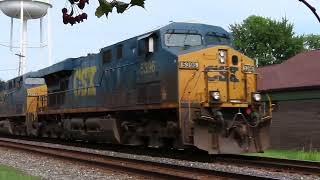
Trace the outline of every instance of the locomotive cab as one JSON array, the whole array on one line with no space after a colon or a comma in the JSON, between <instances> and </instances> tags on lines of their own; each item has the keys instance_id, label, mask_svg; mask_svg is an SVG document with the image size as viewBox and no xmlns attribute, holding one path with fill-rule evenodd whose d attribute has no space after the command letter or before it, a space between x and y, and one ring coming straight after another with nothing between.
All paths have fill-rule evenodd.
<instances>
[{"instance_id":1,"label":"locomotive cab","mask_svg":"<svg viewBox=\"0 0 320 180\"><path fill-rule=\"evenodd\" d=\"M36 117L35 114L37 110L41 105L38 104L38 97L47 93L46 85L43 78L34 78L30 77L32 73L28 73L30 74L23 75L3 83L2 89L0 93L1 94L0 103L0 132L5 132L10 134L21 135L26 135L27 131L25 125L28 127L33 123Z\"/></svg>"}]
</instances>

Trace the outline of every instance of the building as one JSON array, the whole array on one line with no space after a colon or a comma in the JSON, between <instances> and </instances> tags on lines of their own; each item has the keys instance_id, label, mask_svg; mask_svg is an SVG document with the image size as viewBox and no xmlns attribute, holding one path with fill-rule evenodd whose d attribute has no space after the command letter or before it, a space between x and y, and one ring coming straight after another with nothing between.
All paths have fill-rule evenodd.
<instances>
[{"instance_id":1,"label":"building","mask_svg":"<svg viewBox=\"0 0 320 180\"><path fill-rule=\"evenodd\" d=\"M277 149L304 150L320 150L320 50L316 50L299 54L281 64L268 66L259 68L258 71L259 77L258 90L267 94L270 96L274 105L273 122L271 129L271 134L272 148Z\"/></svg>"}]
</instances>

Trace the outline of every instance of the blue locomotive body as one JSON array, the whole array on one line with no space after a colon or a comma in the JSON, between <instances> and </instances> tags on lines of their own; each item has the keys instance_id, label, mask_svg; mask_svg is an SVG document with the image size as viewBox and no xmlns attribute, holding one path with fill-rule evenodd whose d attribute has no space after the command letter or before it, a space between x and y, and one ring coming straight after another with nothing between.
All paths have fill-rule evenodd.
<instances>
[{"instance_id":1,"label":"blue locomotive body","mask_svg":"<svg viewBox=\"0 0 320 180\"><path fill-rule=\"evenodd\" d=\"M100 53L96 54L88 54L88 56L76 58L68 59L57 64L39 71L38 77L45 77L49 90L49 109L60 108L66 109L96 107L98 108L103 107L113 110L129 109L148 109L147 105L154 105L154 108L158 108L177 107L178 103L178 70L178 56L185 53L200 50L209 46L220 45L230 45L229 33L219 27L205 25L185 23L172 23L172 24L151 32L118 43L101 49ZM168 47L162 37L168 32L172 32L184 34L198 34L204 37L209 33L215 34L225 38L224 41L219 40L207 42L203 39L198 46ZM154 52L147 52L149 47L148 41L151 36L154 40L153 45Z\"/></svg>"}]
</instances>

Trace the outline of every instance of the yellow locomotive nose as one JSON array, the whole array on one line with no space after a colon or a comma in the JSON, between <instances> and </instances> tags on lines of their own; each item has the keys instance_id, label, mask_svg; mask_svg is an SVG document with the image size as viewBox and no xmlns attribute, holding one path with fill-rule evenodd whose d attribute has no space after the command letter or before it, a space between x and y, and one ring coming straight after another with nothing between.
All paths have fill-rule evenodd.
<instances>
[{"instance_id":1,"label":"yellow locomotive nose","mask_svg":"<svg viewBox=\"0 0 320 180\"><path fill-rule=\"evenodd\" d=\"M247 107L252 101L252 93L256 91L256 78L254 61L231 48L226 46L219 46L183 55L179 57L179 75L180 85L179 83L181 100L184 101L200 102L208 107L218 105L222 107Z\"/></svg>"},{"instance_id":2,"label":"yellow locomotive nose","mask_svg":"<svg viewBox=\"0 0 320 180\"><path fill-rule=\"evenodd\" d=\"M259 121L261 113L259 111L259 97L261 100L261 95L256 92L256 83L255 62L237 51L227 46L217 46L208 48L179 56L179 68L178 72L179 84L179 88L180 122L184 122L184 141L194 145L201 149L205 149L210 153L230 153L253 152L261 151L268 146L268 142L262 142L261 137L265 137L265 135L257 134L252 135L253 131L262 132L266 132L260 129L268 126L268 122L260 126ZM192 137L192 140L188 140Z\"/></svg>"}]
</instances>

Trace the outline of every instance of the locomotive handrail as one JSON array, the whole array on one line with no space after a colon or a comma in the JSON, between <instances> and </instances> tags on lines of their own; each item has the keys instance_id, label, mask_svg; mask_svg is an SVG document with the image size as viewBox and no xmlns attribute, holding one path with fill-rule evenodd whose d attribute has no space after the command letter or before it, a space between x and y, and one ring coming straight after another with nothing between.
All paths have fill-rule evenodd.
<instances>
[{"instance_id":1,"label":"locomotive handrail","mask_svg":"<svg viewBox=\"0 0 320 180\"><path fill-rule=\"evenodd\" d=\"M227 128L230 129L232 127L237 117L240 115L244 121L245 121L248 126L254 128L258 126L260 121L259 120L254 124L256 125L253 125L247 120L243 114L244 113L238 112L234 117L232 121L232 125L229 127Z\"/></svg>"},{"instance_id":2,"label":"locomotive handrail","mask_svg":"<svg viewBox=\"0 0 320 180\"><path fill-rule=\"evenodd\" d=\"M99 87L97 86L90 86L92 87L80 88L67 90L50 93L44 95L40 95L36 96L37 98L37 101L41 101L39 102L42 106L41 107L37 107L37 111L41 111L42 112L47 110L49 105L49 98L51 97L55 98L50 100L52 101L50 105L51 108L55 108L59 107L64 100L64 96L67 92L68 93L76 92L76 91L85 89L88 90L84 93L88 93L88 91L89 89ZM70 93L69 95L67 93L67 96L69 96L70 97ZM35 96L33 96L31 97L35 97ZM73 98L72 96L71 98Z\"/></svg>"},{"instance_id":3,"label":"locomotive handrail","mask_svg":"<svg viewBox=\"0 0 320 180\"><path fill-rule=\"evenodd\" d=\"M57 94L67 92L75 91L85 89L100 87L101 85L102 78L104 77L105 73L106 72L107 72L114 69L118 69L124 67L130 66L133 65L138 64L138 62L134 62L136 63L131 63L124 65L113 68L110 68L103 70L103 72L101 76L101 78L99 82L100 83L93 86L80 88L72 89L61 91L59 91L46 94L48 95Z\"/></svg>"},{"instance_id":4,"label":"locomotive handrail","mask_svg":"<svg viewBox=\"0 0 320 180\"><path fill-rule=\"evenodd\" d=\"M59 94L62 93L75 91L85 89L94 88L102 86L100 85L96 85L94 86L86 87L82 88L72 89L62 91L52 92L45 95L38 95L41 96L46 96L55 94ZM37 95L36 97L38 97Z\"/></svg>"},{"instance_id":5,"label":"locomotive handrail","mask_svg":"<svg viewBox=\"0 0 320 180\"><path fill-rule=\"evenodd\" d=\"M270 97L268 93L267 95L269 103L269 115L272 119L272 112L273 110L271 97Z\"/></svg>"},{"instance_id":6,"label":"locomotive handrail","mask_svg":"<svg viewBox=\"0 0 320 180\"><path fill-rule=\"evenodd\" d=\"M5 92L4 95L9 95L14 93L18 91L15 89L14 90L9 92Z\"/></svg>"}]
</instances>

